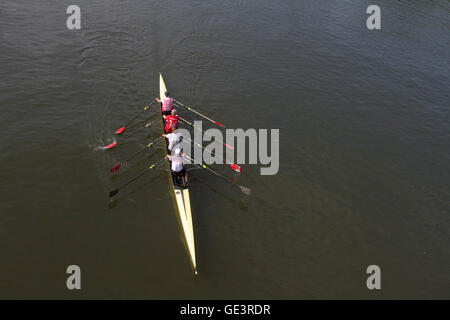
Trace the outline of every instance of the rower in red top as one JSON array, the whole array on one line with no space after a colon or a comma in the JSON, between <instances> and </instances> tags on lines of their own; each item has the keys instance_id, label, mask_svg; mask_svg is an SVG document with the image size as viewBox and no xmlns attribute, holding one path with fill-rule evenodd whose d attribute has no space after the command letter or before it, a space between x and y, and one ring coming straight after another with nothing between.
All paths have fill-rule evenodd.
<instances>
[{"instance_id":1,"label":"rower in red top","mask_svg":"<svg viewBox=\"0 0 450 320\"><path fill-rule=\"evenodd\" d=\"M173 108L173 98L171 98L169 97L169 93L167 90L165 93L165 97L161 98L163 99L155 98L155 100L160 103L161 103L161 109L162 115L166 115L166 116L170 115Z\"/></svg>"},{"instance_id":2,"label":"rower in red top","mask_svg":"<svg viewBox=\"0 0 450 320\"><path fill-rule=\"evenodd\" d=\"M163 115L164 120L166 121L165 128L164 127L166 135L167 134L172 133L176 128L177 130L178 126L179 117L176 113L178 112L174 109L171 111L171 115L165 116L167 115Z\"/></svg>"}]
</instances>

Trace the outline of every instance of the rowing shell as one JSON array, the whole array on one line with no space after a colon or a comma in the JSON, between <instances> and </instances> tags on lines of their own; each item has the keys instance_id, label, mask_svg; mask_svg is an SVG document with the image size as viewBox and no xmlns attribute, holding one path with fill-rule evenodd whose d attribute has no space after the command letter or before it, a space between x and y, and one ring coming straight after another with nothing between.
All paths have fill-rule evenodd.
<instances>
[{"instance_id":1,"label":"rowing shell","mask_svg":"<svg viewBox=\"0 0 450 320\"><path fill-rule=\"evenodd\" d=\"M173 190L173 194L176 200L176 207L179 219L180 219L188 251L193 268L196 275L197 273L194 236L191 210L189 192L188 188L184 188L174 184L173 178L169 169L169 188ZM160 73L159 83L160 97L161 101L165 96L165 92L167 91L165 83L161 74ZM163 127L162 117L161 119L161 124ZM166 150L167 148L167 141L165 138L166 144ZM169 167L170 169L170 162ZM164 133L164 127L163 130Z\"/></svg>"}]
</instances>

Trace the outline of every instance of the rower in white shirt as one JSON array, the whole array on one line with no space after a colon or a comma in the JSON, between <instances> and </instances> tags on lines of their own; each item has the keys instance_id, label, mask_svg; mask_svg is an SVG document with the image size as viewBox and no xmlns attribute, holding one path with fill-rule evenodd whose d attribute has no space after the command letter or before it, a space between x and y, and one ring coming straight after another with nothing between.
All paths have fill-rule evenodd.
<instances>
[{"instance_id":1,"label":"rower in white shirt","mask_svg":"<svg viewBox=\"0 0 450 320\"><path fill-rule=\"evenodd\" d=\"M167 153L170 154L174 147L179 144L182 140L182 138L181 134L175 133L171 133L169 134L163 134L163 138L164 136L168 141Z\"/></svg>"},{"instance_id":2,"label":"rower in white shirt","mask_svg":"<svg viewBox=\"0 0 450 320\"><path fill-rule=\"evenodd\" d=\"M170 161L171 165L171 171L172 175L177 176L183 176L185 184L187 184L187 180L186 171L184 167L184 156L180 148L176 148L174 151L174 155L167 155L167 157Z\"/></svg>"}]
</instances>

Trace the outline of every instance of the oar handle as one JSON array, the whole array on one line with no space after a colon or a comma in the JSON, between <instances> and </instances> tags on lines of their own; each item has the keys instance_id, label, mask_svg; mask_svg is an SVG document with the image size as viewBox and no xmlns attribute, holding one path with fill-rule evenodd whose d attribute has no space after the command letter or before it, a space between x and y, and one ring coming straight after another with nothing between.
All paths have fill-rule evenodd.
<instances>
[{"instance_id":1,"label":"oar handle","mask_svg":"<svg viewBox=\"0 0 450 320\"><path fill-rule=\"evenodd\" d=\"M147 168L148 169L152 169L157 165L167 159L167 157L164 157L152 165Z\"/></svg>"}]
</instances>

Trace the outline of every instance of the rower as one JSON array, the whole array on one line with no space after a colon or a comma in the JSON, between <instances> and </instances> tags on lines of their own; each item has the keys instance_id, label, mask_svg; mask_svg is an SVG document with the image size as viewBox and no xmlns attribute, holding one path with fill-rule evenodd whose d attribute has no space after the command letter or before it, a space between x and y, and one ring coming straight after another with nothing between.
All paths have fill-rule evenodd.
<instances>
[{"instance_id":1,"label":"rower","mask_svg":"<svg viewBox=\"0 0 450 320\"><path fill-rule=\"evenodd\" d=\"M168 134L163 134L163 138L164 136L167 140L168 141L167 146L167 153L170 154L174 147L178 145L181 142L182 138L181 134L177 133L170 133Z\"/></svg>"},{"instance_id":2,"label":"rower","mask_svg":"<svg viewBox=\"0 0 450 320\"><path fill-rule=\"evenodd\" d=\"M161 103L161 109L162 115L170 115L173 108L173 98L170 98L169 96L169 92L167 91L165 91L165 97L164 97L161 99L160 99L156 97L155 100L160 103Z\"/></svg>"},{"instance_id":3,"label":"rower","mask_svg":"<svg viewBox=\"0 0 450 320\"><path fill-rule=\"evenodd\" d=\"M182 177L184 182L183 184L184 188L186 186L188 181L187 180L186 171L184 167L184 156L180 148L176 148L174 151L174 155L166 155L169 160L171 164L171 173L174 178L175 182L177 177Z\"/></svg>"},{"instance_id":4,"label":"rower","mask_svg":"<svg viewBox=\"0 0 450 320\"><path fill-rule=\"evenodd\" d=\"M164 129L166 134L171 133L176 129L178 128L179 115L178 117L177 112L174 108L171 112L171 115L163 115L163 117L166 122L165 127Z\"/></svg>"}]
</instances>

